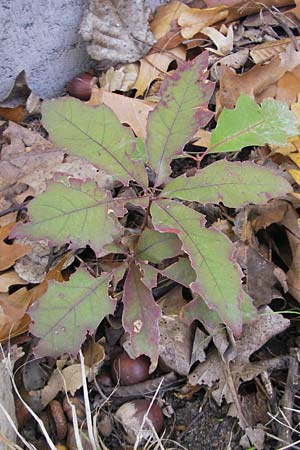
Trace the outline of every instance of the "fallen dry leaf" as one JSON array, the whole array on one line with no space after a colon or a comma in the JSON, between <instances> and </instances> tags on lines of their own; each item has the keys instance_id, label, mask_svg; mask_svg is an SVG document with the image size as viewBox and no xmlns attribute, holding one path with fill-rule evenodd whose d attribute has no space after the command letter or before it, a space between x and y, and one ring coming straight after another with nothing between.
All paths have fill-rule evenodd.
<instances>
[{"instance_id":1,"label":"fallen dry leaf","mask_svg":"<svg viewBox=\"0 0 300 450\"><path fill-rule=\"evenodd\" d=\"M274 200L262 208L261 207L253 206L252 208L255 215L251 223L253 228L256 232L269 226L274 223L280 224L284 227L292 254L292 262L285 261L285 255L281 252L280 257L289 267L287 274L286 272L288 289L289 292L300 304L300 228L298 223L299 215L291 203L283 200Z\"/></svg>"},{"instance_id":2,"label":"fallen dry leaf","mask_svg":"<svg viewBox=\"0 0 300 450\"><path fill-rule=\"evenodd\" d=\"M285 51L289 45L294 42L289 38L282 39L273 41L265 42L262 44L254 46L250 51L250 55L253 60L255 64L260 64L264 63L268 61L273 57ZM300 37L294 37L299 43L300 46Z\"/></svg>"},{"instance_id":3,"label":"fallen dry leaf","mask_svg":"<svg viewBox=\"0 0 300 450\"><path fill-rule=\"evenodd\" d=\"M130 64L124 64L121 68L117 69L111 67L99 78L100 86L106 90L112 92L117 90L126 92L130 89L132 89L137 79L139 71L138 63L132 63Z\"/></svg>"},{"instance_id":4,"label":"fallen dry leaf","mask_svg":"<svg viewBox=\"0 0 300 450\"><path fill-rule=\"evenodd\" d=\"M4 144L1 151L0 168L0 188L7 198L15 198L18 191L18 187L29 185L33 188L33 192L26 192L24 196L35 195L44 191L48 180L53 178L56 173L60 172L74 177L94 179L100 187L105 187L111 182L111 177L104 174L87 161L73 156L65 156L64 150L56 148L51 142L45 139L38 133L27 129L11 122L3 134L9 143ZM15 192L10 194L11 186L15 186Z\"/></svg>"},{"instance_id":5,"label":"fallen dry leaf","mask_svg":"<svg viewBox=\"0 0 300 450\"><path fill-rule=\"evenodd\" d=\"M110 65L121 62L129 63L137 61L149 51L154 42L154 38L149 30L148 23L148 18L150 11L142 1L138 0L133 0L129 2L125 0L102 0L100 4L97 0L91 0L82 20L80 28L80 32L87 44L87 50L92 58L103 63L106 60L110 61Z\"/></svg>"},{"instance_id":6,"label":"fallen dry leaf","mask_svg":"<svg viewBox=\"0 0 300 450\"><path fill-rule=\"evenodd\" d=\"M155 16L150 25L151 31L157 40L164 38L171 30L174 22L177 22L181 12L189 8L181 2L177 1L172 1L167 4L160 7L156 12ZM158 44L156 42L155 46Z\"/></svg>"},{"instance_id":7,"label":"fallen dry leaf","mask_svg":"<svg viewBox=\"0 0 300 450\"><path fill-rule=\"evenodd\" d=\"M4 294L0 294L0 342L4 342L8 339L21 334L28 330L29 325L31 320L26 312L31 302L31 295L29 291L25 288L21 288L12 295Z\"/></svg>"},{"instance_id":8,"label":"fallen dry leaf","mask_svg":"<svg viewBox=\"0 0 300 450\"><path fill-rule=\"evenodd\" d=\"M196 133L197 134L193 137L198 139L192 144L198 146L199 146L207 148L209 147L211 138L211 134L210 132L206 130L201 129Z\"/></svg>"},{"instance_id":9,"label":"fallen dry leaf","mask_svg":"<svg viewBox=\"0 0 300 450\"><path fill-rule=\"evenodd\" d=\"M279 80L277 84L277 90L275 98L280 101L287 103L289 105L293 104L297 100L300 89L300 65L291 72L286 72Z\"/></svg>"},{"instance_id":10,"label":"fallen dry leaf","mask_svg":"<svg viewBox=\"0 0 300 450\"><path fill-rule=\"evenodd\" d=\"M251 1L240 0L240 2L234 2L234 4L229 7L229 13L227 18L227 22L231 22L239 18L257 13L265 7L263 6L271 7L276 5L277 8L284 6L293 4L294 2L291 0L261 0L258 2L249 0Z\"/></svg>"},{"instance_id":11,"label":"fallen dry leaf","mask_svg":"<svg viewBox=\"0 0 300 450\"><path fill-rule=\"evenodd\" d=\"M148 55L140 60L140 67L138 77L134 85L133 84L133 89L137 89L136 96L142 95L149 86L152 81L158 78L162 75L166 73L168 67L172 61L185 60L186 52L185 48L182 46L178 47L168 51L162 51L158 53L152 53Z\"/></svg>"},{"instance_id":12,"label":"fallen dry leaf","mask_svg":"<svg viewBox=\"0 0 300 450\"><path fill-rule=\"evenodd\" d=\"M3 145L1 152L0 171L0 187L2 190L7 188L14 184L29 181L31 176L36 175L37 171L42 173L43 178L47 179L46 173L52 168L53 170L63 161L64 153L61 149L54 148L54 145L45 139L38 133L25 128L10 121L8 128L3 132L3 136L7 139L8 143ZM27 176L26 181L22 179Z\"/></svg>"},{"instance_id":13,"label":"fallen dry leaf","mask_svg":"<svg viewBox=\"0 0 300 450\"><path fill-rule=\"evenodd\" d=\"M225 4L211 8L202 9L194 8L188 8L182 9L178 18L178 23L181 28L180 32L184 39L190 39L205 28L210 26L218 22L227 18L228 14L228 8L223 5Z\"/></svg>"},{"instance_id":14,"label":"fallen dry leaf","mask_svg":"<svg viewBox=\"0 0 300 450\"><path fill-rule=\"evenodd\" d=\"M294 8L288 11L289 13L293 13L296 17L298 19L300 19L300 0L294 0L294 2L296 5Z\"/></svg>"},{"instance_id":15,"label":"fallen dry leaf","mask_svg":"<svg viewBox=\"0 0 300 450\"><path fill-rule=\"evenodd\" d=\"M56 369L52 374L47 384L41 391L41 400L43 405L46 406L53 400L60 391L69 392L74 395L76 391L82 387L81 364L74 364L64 368L63 370ZM89 368L85 367L86 375L88 374L88 369Z\"/></svg>"},{"instance_id":16,"label":"fallen dry leaf","mask_svg":"<svg viewBox=\"0 0 300 450\"><path fill-rule=\"evenodd\" d=\"M15 240L21 245L28 245L30 249L27 254L18 260L14 267L15 270L19 277L29 283L40 283L45 277L49 262L49 258L52 253L47 241L43 240L36 241L32 241L27 238Z\"/></svg>"},{"instance_id":17,"label":"fallen dry leaf","mask_svg":"<svg viewBox=\"0 0 300 450\"><path fill-rule=\"evenodd\" d=\"M8 244L4 242L15 225L15 223L12 223L0 228L0 271L5 270L9 268L14 265L17 260L27 254L32 250L32 247L28 245L24 245L19 243L13 242L12 244Z\"/></svg>"},{"instance_id":18,"label":"fallen dry leaf","mask_svg":"<svg viewBox=\"0 0 300 450\"><path fill-rule=\"evenodd\" d=\"M159 322L160 332L159 350L160 360L164 368L169 371L173 371L185 377L189 372L191 364L192 342L192 335L190 326L186 323L178 316L162 316Z\"/></svg>"},{"instance_id":19,"label":"fallen dry leaf","mask_svg":"<svg viewBox=\"0 0 300 450\"><path fill-rule=\"evenodd\" d=\"M27 282L20 278L14 270L10 270L0 275L0 292L8 292L9 287L13 285L23 285L27 283Z\"/></svg>"},{"instance_id":20,"label":"fallen dry leaf","mask_svg":"<svg viewBox=\"0 0 300 450\"><path fill-rule=\"evenodd\" d=\"M222 359L217 349L214 349L203 363L198 364L188 377L188 381L192 386L199 385L204 385L213 387L218 380L217 388L212 391L212 395L216 402L220 405L225 396L227 403L232 403L238 400L237 394L239 386L242 381L247 381L251 380L272 366L272 359L252 363L248 360L252 354L259 349L274 336L284 331L291 322L280 314L274 314L270 307L265 307L261 312L259 318L254 324L244 325L242 336L237 342L236 340L235 358L229 362ZM235 414L239 417L241 426L245 427L244 416L241 410L237 406Z\"/></svg>"},{"instance_id":21,"label":"fallen dry leaf","mask_svg":"<svg viewBox=\"0 0 300 450\"><path fill-rule=\"evenodd\" d=\"M300 53L296 52L294 48L291 46L286 49L286 51L274 57L268 64L262 65L258 64L243 74L238 74L233 70L225 66L221 66L220 89L217 95L217 114L219 114L223 108L233 109L239 96L243 93L255 98L271 85L275 83L287 72L293 70L296 66L300 64Z\"/></svg>"},{"instance_id":22,"label":"fallen dry leaf","mask_svg":"<svg viewBox=\"0 0 300 450\"><path fill-rule=\"evenodd\" d=\"M268 261L258 250L248 245L243 244L239 241L237 244L237 251L236 256L240 265L245 270L247 281L247 292L255 302L257 308L263 305L269 304L273 299L283 297L276 286L280 284L282 289L285 294L288 290L286 275L282 269L275 265L272 261Z\"/></svg>"},{"instance_id":23,"label":"fallen dry leaf","mask_svg":"<svg viewBox=\"0 0 300 450\"><path fill-rule=\"evenodd\" d=\"M84 358L85 365L90 368L93 368L96 364L97 368L99 364L103 361L105 357L105 353L103 345L99 342L95 342L94 338L92 337L88 337L86 341L83 345L82 350Z\"/></svg>"},{"instance_id":24,"label":"fallen dry leaf","mask_svg":"<svg viewBox=\"0 0 300 450\"><path fill-rule=\"evenodd\" d=\"M206 27L201 30L201 33L207 35L215 45L217 48L217 50L207 47L205 49L220 56L226 56L232 51L233 47L233 40L234 36L233 29L232 25L230 25L227 30L227 35L225 35L213 27Z\"/></svg>"},{"instance_id":25,"label":"fallen dry leaf","mask_svg":"<svg viewBox=\"0 0 300 450\"><path fill-rule=\"evenodd\" d=\"M104 104L112 109L118 117L121 122L130 125L137 136L144 139L146 138L146 130L148 114L153 108L140 100L109 92L95 87L93 89L91 99L87 103L94 106Z\"/></svg>"}]
</instances>

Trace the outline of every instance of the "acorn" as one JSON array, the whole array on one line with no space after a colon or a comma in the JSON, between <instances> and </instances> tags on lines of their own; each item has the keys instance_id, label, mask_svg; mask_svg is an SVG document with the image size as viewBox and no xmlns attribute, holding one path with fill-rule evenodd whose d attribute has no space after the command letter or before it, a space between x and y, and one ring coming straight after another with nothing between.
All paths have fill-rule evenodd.
<instances>
[{"instance_id":1,"label":"acorn","mask_svg":"<svg viewBox=\"0 0 300 450\"><path fill-rule=\"evenodd\" d=\"M134 444L138 435L146 439L154 435L149 422L150 420L157 434L162 430L164 423L164 417L161 408L155 403L151 404L151 400L145 399L138 399L124 404L118 409L115 415L116 419L123 426L125 433L125 437L128 443ZM141 430L141 426L143 431L139 434Z\"/></svg>"},{"instance_id":2,"label":"acorn","mask_svg":"<svg viewBox=\"0 0 300 450\"><path fill-rule=\"evenodd\" d=\"M121 351L113 360L111 367L111 375L114 382L124 386L128 385L132 385L146 380L149 376L150 361L149 358L143 355L135 359L131 359L125 351Z\"/></svg>"},{"instance_id":3,"label":"acorn","mask_svg":"<svg viewBox=\"0 0 300 450\"><path fill-rule=\"evenodd\" d=\"M89 73L85 72L86 73L82 73L71 80L68 85L67 90L70 96L77 98L84 101L88 101L90 99L92 92L92 88L96 85L97 78Z\"/></svg>"}]
</instances>

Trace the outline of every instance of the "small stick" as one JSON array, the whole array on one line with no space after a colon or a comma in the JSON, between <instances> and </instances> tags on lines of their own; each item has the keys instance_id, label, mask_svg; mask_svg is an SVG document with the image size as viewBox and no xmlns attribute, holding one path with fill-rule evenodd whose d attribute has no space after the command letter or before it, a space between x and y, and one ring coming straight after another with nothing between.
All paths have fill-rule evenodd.
<instances>
[{"instance_id":1,"label":"small stick","mask_svg":"<svg viewBox=\"0 0 300 450\"><path fill-rule=\"evenodd\" d=\"M16 212L26 208L26 207L29 202L29 200L19 204L13 205L10 207L1 211L0 212L0 217L2 217L13 212Z\"/></svg>"},{"instance_id":2,"label":"small stick","mask_svg":"<svg viewBox=\"0 0 300 450\"><path fill-rule=\"evenodd\" d=\"M287 444L292 444L292 417L293 411L292 411L294 400L295 395L299 387L299 375L298 348L290 348L290 361L287 379L284 394L282 398L281 405L281 409L282 409L288 424L291 426L283 425L279 427L279 439L283 441Z\"/></svg>"}]
</instances>

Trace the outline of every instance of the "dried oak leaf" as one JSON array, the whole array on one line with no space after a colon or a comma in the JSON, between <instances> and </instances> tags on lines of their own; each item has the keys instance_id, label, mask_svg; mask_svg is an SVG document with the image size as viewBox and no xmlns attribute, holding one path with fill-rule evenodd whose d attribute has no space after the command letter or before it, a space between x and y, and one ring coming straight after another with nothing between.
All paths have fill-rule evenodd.
<instances>
[{"instance_id":1,"label":"dried oak leaf","mask_svg":"<svg viewBox=\"0 0 300 450\"><path fill-rule=\"evenodd\" d=\"M271 225L273 222L281 225L284 227L292 254L292 260L287 273L286 272L287 280L287 284L289 292L296 300L299 304L300 302L300 229L298 224L299 216L296 210L289 202L281 200L273 200L263 209L253 206L252 210L258 216L252 220L252 226L256 232ZM282 251L279 255L283 261L286 259Z\"/></svg>"},{"instance_id":2,"label":"dried oak leaf","mask_svg":"<svg viewBox=\"0 0 300 450\"><path fill-rule=\"evenodd\" d=\"M15 242L11 244L8 244L4 241L7 237L16 223L12 223L0 228L0 271L5 270L12 266L17 260L27 254L32 250L31 246L18 243Z\"/></svg>"},{"instance_id":3,"label":"dried oak leaf","mask_svg":"<svg viewBox=\"0 0 300 450\"><path fill-rule=\"evenodd\" d=\"M236 356L232 361L225 363L226 352L222 359L217 349L215 349L209 354L205 362L198 365L189 375L188 380L191 385L202 385L213 386L218 381L216 388L212 393L213 397L220 406L224 396L228 403L232 403L236 395L239 386L242 381L248 381L254 378L267 369L272 367L272 359L252 363L248 360L252 354L259 349L274 336L284 331L289 326L290 321L279 314L274 314L270 307L266 307L260 311L259 319L254 323L244 326L242 337L235 344L235 352ZM232 387L228 374L230 374L233 385ZM239 411L235 412L239 417ZM231 390L234 386L234 392Z\"/></svg>"},{"instance_id":4,"label":"dried oak leaf","mask_svg":"<svg viewBox=\"0 0 300 450\"><path fill-rule=\"evenodd\" d=\"M11 122L8 127L2 134L8 142L3 145L1 152L0 169L0 186L1 190L7 189L14 184L22 182L30 185L30 177L37 176L37 172L40 173L41 178L45 179L50 178L45 174L52 169L51 178L57 167L63 161L64 151L57 148L38 133L27 129L21 126Z\"/></svg>"},{"instance_id":5,"label":"dried oak leaf","mask_svg":"<svg viewBox=\"0 0 300 450\"><path fill-rule=\"evenodd\" d=\"M192 334L190 326L183 321L179 316L162 316L159 323L160 327L160 335L159 350L160 360L164 367L179 374L184 376L188 374L190 369L191 363L192 341Z\"/></svg>"},{"instance_id":6,"label":"dried oak leaf","mask_svg":"<svg viewBox=\"0 0 300 450\"><path fill-rule=\"evenodd\" d=\"M130 125L136 135L141 138L145 139L146 135L147 119L150 112L153 108L141 100L106 91L95 87L92 92L92 97L87 103L94 106L103 104L111 108L118 117L121 122Z\"/></svg>"},{"instance_id":7,"label":"dried oak leaf","mask_svg":"<svg viewBox=\"0 0 300 450\"><path fill-rule=\"evenodd\" d=\"M101 61L102 65L106 60L109 66L121 62L135 62L148 53L155 40L148 26L149 9L145 7L144 1L140 0L129 1L123 0L104 0L100 2L96 0L90 0L89 5L83 17L80 28L80 32L84 40L88 43L87 50L91 57L96 60Z\"/></svg>"},{"instance_id":8,"label":"dried oak leaf","mask_svg":"<svg viewBox=\"0 0 300 450\"><path fill-rule=\"evenodd\" d=\"M0 275L0 291L1 293L8 292L10 286L15 285L22 285L26 284L26 281L25 281L19 277L17 273L13 270L10 270L5 272Z\"/></svg>"},{"instance_id":9,"label":"dried oak leaf","mask_svg":"<svg viewBox=\"0 0 300 450\"><path fill-rule=\"evenodd\" d=\"M278 81L286 72L291 71L300 64L300 53L298 52L290 45L286 50L273 58L268 64L262 65L258 64L248 71L242 74L238 74L233 70L223 65L221 69L220 86L220 90L217 95L217 112L219 113L224 108L232 109L235 105L238 98L242 93L247 94L260 101L265 97L270 95L266 95L266 89ZM276 89L275 87L274 96L276 93Z\"/></svg>"},{"instance_id":10,"label":"dried oak leaf","mask_svg":"<svg viewBox=\"0 0 300 450\"><path fill-rule=\"evenodd\" d=\"M46 187L46 182L54 177L55 173L60 172L76 178L89 179L96 181L99 187L105 187L111 182L111 177L104 174L87 161L73 156L65 156L65 151L56 147L49 141L44 138L38 133L11 122L3 134L7 142L2 146L0 161L0 188L3 196L9 198L14 197L10 193L11 186L30 185L34 190L33 195L43 192Z\"/></svg>"}]
</instances>

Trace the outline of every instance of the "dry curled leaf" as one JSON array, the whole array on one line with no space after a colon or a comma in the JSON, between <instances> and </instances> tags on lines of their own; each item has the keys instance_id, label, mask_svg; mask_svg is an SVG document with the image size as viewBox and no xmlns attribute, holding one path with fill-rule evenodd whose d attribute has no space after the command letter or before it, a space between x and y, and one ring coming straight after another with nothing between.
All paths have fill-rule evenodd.
<instances>
[{"instance_id":1,"label":"dry curled leaf","mask_svg":"<svg viewBox=\"0 0 300 450\"><path fill-rule=\"evenodd\" d=\"M217 112L219 113L222 108L232 109L235 105L238 98L242 93L249 95L260 101L264 98L270 96L266 93L266 89L275 83L287 72L293 70L296 66L300 64L300 53L298 52L290 45L285 52L281 53L273 58L269 63L264 65L258 64L243 74L238 74L233 70L225 66L221 66L220 90L217 94ZM274 96L276 93L276 89L275 87Z\"/></svg>"},{"instance_id":2,"label":"dry curled leaf","mask_svg":"<svg viewBox=\"0 0 300 450\"><path fill-rule=\"evenodd\" d=\"M109 92L95 87L93 90L92 96L88 104L93 105L97 105L104 104L112 109L118 117L121 122L130 125L136 135L141 138L146 138L146 130L148 114L153 108L140 100Z\"/></svg>"},{"instance_id":3,"label":"dry curled leaf","mask_svg":"<svg viewBox=\"0 0 300 450\"><path fill-rule=\"evenodd\" d=\"M20 258L29 253L33 248L29 245L25 245L20 243L14 242L12 244L8 244L4 241L8 236L11 231L15 225L15 223L12 223L0 228L0 271L5 270L9 268Z\"/></svg>"},{"instance_id":4,"label":"dry curled leaf","mask_svg":"<svg viewBox=\"0 0 300 450\"><path fill-rule=\"evenodd\" d=\"M22 285L26 284L26 281L25 281L19 277L17 273L13 270L10 270L0 275L0 292L8 292L9 287L13 285Z\"/></svg>"},{"instance_id":5,"label":"dry curled leaf","mask_svg":"<svg viewBox=\"0 0 300 450\"><path fill-rule=\"evenodd\" d=\"M185 323L179 316L162 316L159 323L160 329L160 336L159 349L160 359L164 367L177 373L184 376L188 374L190 369L191 354L192 348L192 335L190 326Z\"/></svg>"},{"instance_id":6,"label":"dry curled leaf","mask_svg":"<svg viewBox=\"0 0 300 450\"><path fill-rule=\"evenodd\" d=\"M170 63L175 60L185 60L186 49L182 45L169 51L163 51L156 53L152 53L146 56L140 60L140 68L139 72L138 77L133 87L135 89L137 89L136 96L142 95L149 86L152 81L158 78L164 74L167 70Z\"/></svg>"},{"instance_id":7,"label":"dry curled leaf","mask_svg":"<svg viewBox=\"0 0 300 450\"><path fill-rule=\"evenodd\" d=\"M250 55L253 60L255 64L260 64L264 63L268 61L273 57L285 51L292 42L291 38L279 39L281 40L269 41L265 42L262 44L254 46L250 51ZM298 41L300 46L300 37L293 38Z\"/></svg>"},{"instance_id":8,"label":"dry curled leaf","mask_svg":"<svg viewBox=\"0 0 300 450\"><path fill-rule=\"evenodd\" d=\"M137 61L149 51L154 42L154 38L149 30L148 22L149 11L142 0L134 0L129 2L125 0L104 0L100 2L96 0L90 0L89 5L83 17L80 28L80 32L87 44L87 51L93 59L103 62L106 60L110 62L108 65L124 62L128 63Z\"/></svg>"}]
</instances>

